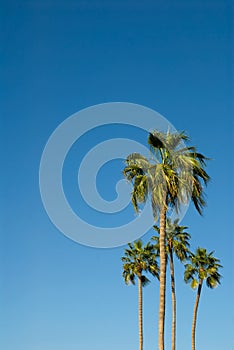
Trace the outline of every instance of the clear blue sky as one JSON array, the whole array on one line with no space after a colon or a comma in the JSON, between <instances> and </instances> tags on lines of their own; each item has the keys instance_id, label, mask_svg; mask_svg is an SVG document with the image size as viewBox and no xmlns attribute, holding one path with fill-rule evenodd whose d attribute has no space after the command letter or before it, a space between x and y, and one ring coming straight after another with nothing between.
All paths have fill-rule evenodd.
<instances>
[{"instance_id":1,"label":"clear blue sky","mask_svg":"<svg viewBox=\"0 0 234 350\"><path fill-rule=\"evenodd\" d=\"M128 0L78 1L67 0L9 1L2 2L1 29L2 106L1 111L1 176L0 309L0 348L6 350L103 350L136 349L138 345L137 308L137 287L125 287L121 275L121 258L124 247L104 250L85 247L73 242L60 233L49 220L41 201L38 182L39 163L44 146L51 133L65 119L82 108L103 102L122 101L137 103L154 109L165 116L178 130L186 130L200 151L211 158L207 169L212 179L207 191L207 207L202 218L191 207L182 222L190 228L193 250L199 245L214 251L224 266L222 285L213 291L204 288L198 315L197 338L197 349L233 350L233 259L232 216L233 176L231 164L232 113L231 98L232 72L231 65L232 37L231 32L232 10L230 0L132 1ZM190 349L190 331L195 294L182 280L182 268L176 265L177 277L178 319L177 350ZM157 349L158 283L153 281L144 291L145 350ZM98 186L105 199L114 196L113 180L121 178L122 163L117 161L103 169L103 182L100 175ZM65 177L65 188L72 204L76 206L76 176L70 160ZM170 349L170 294L168 293L166 343ZM97 135L105 140L112 131L104 128ZM79 147L85 152L91 139L87 138ZM95 216L96 224L103 224L103 216ZM141 133L130 132L137 140L142 138ZM133 216L133 210L128 208L126 220ZM87 208L81 208L83 215L90 216ZM150 231L144 238L150 238ZM128 133L123 128L120 133Z\"/></svg>"}]
</instances>

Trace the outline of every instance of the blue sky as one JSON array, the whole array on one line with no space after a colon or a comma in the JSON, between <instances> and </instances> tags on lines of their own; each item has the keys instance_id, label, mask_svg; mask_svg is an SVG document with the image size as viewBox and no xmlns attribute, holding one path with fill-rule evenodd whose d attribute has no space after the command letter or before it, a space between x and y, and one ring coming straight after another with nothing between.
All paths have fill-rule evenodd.
<instances>
[{"instance_id":1,"label":"blue sky","mask_svg":"<svg viewBox=\"0 0 234 350\"><path fill-rule=\"evenodd\" d=\"M50 221L41 202L38 181L39 164L43 148L54 129L70 115L86 107L100 103L118 101L137 103L151 108L162 114L179 130L185 130L200 151L212 159L207 169L212 179L206 192L208 205L202 218L190 207L182 224L189 226L193 250L199 245L214 251L224 266L222 285L213 291L203 289L198 317L197 336L197 349L234 349L232 300L233 290L233 240L231 232L233 177L231 164L232 132L232 41L231 28L232 14L231 1L224 0L186 1L73 1L8 1L2 3L1 24L2 40L1 61L2 73L1 153L2 171L1 208L0 319L0 347L5 350L46 350L135 349L138 345L137 310L137 287L125 287L121 275L121 258L124 247L112 249L96 249L82 246L68 239L57 230ZM195 294L182 280L183 269L176 264L178 309L178 350L187 350L190 346L190 330ZM155 349L157 344L158 283L154 281L144 291L144 306L145 349ZM85 153L94 138L103 140L118 132L110 127L98 130L75 146L68 158L64 176L64 187L72 205L76 208L76 175L72 163L78 149ZM114 197L113 182L121 177L122 162L115 161L103 167L98 183L99 191L107 199ZM170 296L168 292L166 342L170 348ZM119 133L142 141L142 133L122 128ZM129 220L134 214L130 206L122 219ZM95 215L96 225L104 223L103 216ZM88 208L79 208L85 218L90 216ZM143 239L148 239L152 233L148 232Z\"/></svg>"}]
</instances>

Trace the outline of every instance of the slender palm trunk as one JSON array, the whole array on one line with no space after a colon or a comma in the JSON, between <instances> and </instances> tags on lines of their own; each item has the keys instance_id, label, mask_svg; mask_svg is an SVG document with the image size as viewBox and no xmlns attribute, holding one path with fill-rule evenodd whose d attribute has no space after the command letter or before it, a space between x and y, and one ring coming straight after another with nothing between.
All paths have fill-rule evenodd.
<instances>
[{"instance_id":1,"label":"slender palm trunk","mask_svg":"<svg viewBox=\"0 0 234 350\"><path fill-rule=\"evenodd\" d=\"M143 350L143 320L142 322L143 315L142 298L142 284L141 277L138 277L138 298L139 312L138 316L139 324L139 349L142 350Z\"/></svg>"},{"instance_id":2,"label":"slender palm trunk","mask_svg":"<svg viewBox=\"0 0 234 350\"><path fill-rule=\"evenodd\" d=\"M169 248L170 264L171 283L172 301L172 350L175 350L176 332L176 301L175 286L174 267L173 257L173 253L171 248Z\"/></svg>"},{"instance_id":3,"label":"slender palm trunk","mask_svg":"<svg viewBox=\"0 0 234 350\"><path fill-rule=\"evenodd\" d=\"M165 312L165 303L166 281L166 236L165 232L166 226L166 214L167 208L165 204L160 213L160 235L159 239L160 251L160 299L159 304L158 337L158 346L159 350L164 350L164 334Z\"/></svg>"},{"instance_id":4,"label":"slender palm trunk","mask_svg":"<svg viewBox=\"0 0 234 350\"><path fill-rule=\"evenodd\" d=\"M195 350L195 332L196 328L197 314L198 307L201 293L202 285L203 280L200 280L197 292L196 300L194 308L193 320L192 329L192 350Z\"/></svg>"}]
</instances>

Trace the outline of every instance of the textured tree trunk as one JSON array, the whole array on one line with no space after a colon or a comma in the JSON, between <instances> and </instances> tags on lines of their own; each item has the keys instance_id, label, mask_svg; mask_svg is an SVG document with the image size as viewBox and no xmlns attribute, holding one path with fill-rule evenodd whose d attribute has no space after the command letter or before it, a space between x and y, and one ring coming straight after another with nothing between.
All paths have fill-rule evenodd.
<instances>
[{"instance_id":1,"label":"textured tree trunk","mask_svg":"<svg viewBox=\"0 0 234 350\"><path fill-rule=\"evenodd\" d=\"M143 315L142 298L142 282L140 277L138 277L138 298L139 312L138 316L139 324L139 349L142 350L143 350L143 320L142 322Z\"/></svg>"},{"instance_id":2,"label":"textured tree trunk","mask_svg":"<svg viewBox=\"0 0 234 350\"><path fill-rule=\"evenodd\" d=\"M166 226L166 214L167 208L165 204L160 213L160 235L159 239L160 253L160 299L159 304L158 337L158 346L159 350L164 350L164 333L165 313L165 303L166 281L166 242L165 238L166 238L165 232Z\"/></svg>"},{"instance_id":3,"label":"textured tree trunk","mask_svg":"<svg viewBox=\"0 0 234 350\"><path fill-rule=\"evenodd\" d=\"M193 320L192 329L192 350L195 350L195 332L196 328L197 314L198 307L201 293L202 285L202 279L201 281L200 279L198 288L197 293L196 300L194 308Z\"/></svg>"},{"instance_id":4,"label":"textured tree trunk","mask_svg":"<svg viewBox=\"0 0 234 350\"><path fill-rule=\"evenodd\" d=\"M170 264L171 283L172 301L172 350L175 350L176 334L176 301L175 286L174 267L173 257L173 253L171 248L169 248Z\"/></svg>"}]
</instances>

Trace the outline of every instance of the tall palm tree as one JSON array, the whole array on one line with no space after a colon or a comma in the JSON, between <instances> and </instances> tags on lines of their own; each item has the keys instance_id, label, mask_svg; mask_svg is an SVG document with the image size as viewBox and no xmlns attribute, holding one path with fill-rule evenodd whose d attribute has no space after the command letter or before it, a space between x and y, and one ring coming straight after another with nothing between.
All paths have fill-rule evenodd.
<instances>
[{"instance_id":1,"label":"tall palm tree","mask_svg":"<svg viewBox=\"0 0 234 350\"><path fill-rule=\"evenodd\" d=\"M186 232L183 231L189 227L178 225L180 219L176 219L173 223L170 218L167 218L166 223L166 254L167 260L169 256L170 268L171 283L172 303L172 350L175 350L176 346L176 301L175 284L174 261L174 257L173 259L174 254L181 262L185 262L188 257L189 249L190 245L188 240L192 237ZM159 242L160 238L159 236L155 236L151 238L155 243L155 248L158 255L160 254L160 246ZM160 234L160 228L155 225L154 228Z\"/></svg>"},{"instance_id":2,"label":"tall palm tree","mask_svg":"<svg viewBox=\"0 0 234 350\"><path fill-rule=\"evenodd\" d=\"M182 204L186 204L191 198L200 215L205 204L203 196L203 191L202 182L206 185L209 178L208 174L204 170L206 158L202 154L198 153L194 147L183 147L182 141L187 141L188 139L184 132L178 133L179 132L171 133L170 131L163 133L156 130L149 134L148 142L151 150L151 159L148 159L137 153L130 154L125 160L126 166L123 173L127 180L133 182L132 201L135 210L138 212L140 203L145 203L148 197L151 197L152 209L156 223L159 218L160 236L160 291L158 329L158 344L159 350L164 350L164 334L165 312L166 272L166 239L165 235L166 221L166 215L169 209L175 207L177 211Z\"/></svg>"},{"instance_id":3,"label":"tall palm tree","mask_svg":"<svg viewBox=\"0 0 234 350\"><path fill-rule=\"evenodd\" d=\"M153 245L149 243L144 246L141 240L137 240L133 244L129 243L128 245L129 249L125 249L125 254L122 258L123 263L123 276L126 284L130 283L135 284L135 277L137 277L138 283L138 304L139 312L138 310L139 326L139 349L143 350L143 316L142 288L150 282L148 278L142 273L148 272L155 276L159 279L159 269L156 260L156 255L155 250Z\"/></svg>"},{"instance_id":4,"label":"tall palm tree","mask_svg":"<svg viewBox=\"0 0 234 350\"><path fill-rule=\"evenodd\" d=\"M195 254L191 253L190 259L190 263L185 265L184 279L186 283L190 282L193 289L197 288L197 292L195 304L194 309L192 327L192 350L195 350L195 335L197 316L198 307L202 288L203 283L205 280L207 286L212 289L216 287L220 282L221 276L218 271L222 266L218 263L221 261L213 256L213 250L211 253L207 253L206 249L202 248L197 248Z\"/></svg>"}]
</instances>

